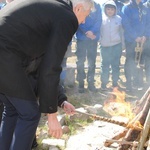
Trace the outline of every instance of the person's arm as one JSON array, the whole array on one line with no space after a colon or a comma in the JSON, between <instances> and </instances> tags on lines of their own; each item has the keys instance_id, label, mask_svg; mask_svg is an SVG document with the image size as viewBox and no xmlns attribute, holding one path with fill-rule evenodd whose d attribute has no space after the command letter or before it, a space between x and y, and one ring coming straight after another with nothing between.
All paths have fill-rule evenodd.
<instances>
[{"instance_id":1,"label":"person's arm","mask_svg":"<svg viewBox=\"0 0 150 150\"><path fill-rule=\"evenodd\" d=\"M87 31L86 32L86 36L91 39L93 40L100 37L98 37L100 34L100 29L102 21L102 16L101 9L100 5L95 3L95 10L96 8L95 12L91 12L90 17L89 15L89 19L86 20L89 21L90 24L93 24L91 25L87 28L89 30Z\"/></svg>"},{"instance_id":2,"label":"person's arm","mask_svg":"<svg viewBox=\"0 0 150 150\"><path fill-rule=\"evenodd\" d=\"M122 16L121 14L122 20L122 24L124 31L125 32L126 32L129 37L130 38L134 40L135 41L138 36L137 35L136 30L135 32L134 27L132 27L130 22L132 21L130 20L131 18L130 19L131 15L130 8L127 8L130 6L126 7L128 6L123 6L122 11Z\"/></svg>"},{"instance_id":3,"label":"person's arm","mask_svg":"<svg viewBox=\"0 0 150 150\"><path fill-rule=\"evenodd\" d=\"M61 64L64 56L67 49L67 47L73 36L77 28L77 25L79 24L72 24L75 22L71 21L69 22L65 21L62 17L62 19L63 20L56 24L53 24L53 26L50 37L49 42L49 46L48 44L47 50L45 54L41 63L39 74L38 87L38 92L40 107L40 111L43 113L53 113L57 112L58 100L58 89L59 81L61 70Z\"/></svg>"},{"instance_id":4,"label":"person's arm","mask_svg":"<svg viewBox=\"0 0 150 150\"><path fill-rule=\"evenodd\" d=\"M58 90L58 94L59 92L58 97L58 106L62 108L65 112L67 115L73 115L75 112L75 108L72 104L67 101L67 96L65 95L63 86L59 85Z\"/></svg>"},{"instance_id":5,"label":"person's arm","mask_svg":"<svg viewBox=\"0 0 150 150\"><path fill-rule=\"evenodd\" d=\"M62 20L59 19L59 23L54 24L53 22L52 27L52 28L50 32L49 45L47 46L47 50L45 54L40 67L39 76L38 91L39 97L40 111L44 113L47 113L48 119L49 134L54 137L59 139L62 135L62 129L60 124L58 121L57 116L58 96L58 87L61 70L61 63L65 54L68 45L72 38L72 37L77 29L78 25L78 24L77 20L74 20L74 18L68 22L68 20L64 20L64 18L62 18ZM69 19L71 18L66 18Z\"/></svg>"}]
</instances>

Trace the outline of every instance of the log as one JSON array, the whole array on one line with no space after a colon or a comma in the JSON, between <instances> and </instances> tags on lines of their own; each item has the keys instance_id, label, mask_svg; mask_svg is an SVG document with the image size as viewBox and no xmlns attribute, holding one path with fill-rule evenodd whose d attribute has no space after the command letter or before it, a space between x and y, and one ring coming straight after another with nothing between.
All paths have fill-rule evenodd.
<instances>
[{"instance_id":1,"label":"log","mask_svg":"<svg viewBox=\"0 0 150 150\"><path fill-rule=\"evenodd\" d=\"M128 129L125 129L120 133L111 138L111 140L107 140L104 142L104 145L105 147L109 147L113 143L113 140L119 140L120 138L124 137L126 134L128 130ZM112 140L112 141L111 141Z\"/></svg>"},{"instance_id":2,"label":"log","mask_svg":"<svg viewBox=\"0 0 150 150\"><path fill-rule=\"evenodd\" d=\"M140 115L137 121L139 121L142 126L144 126L145 121L149 111L150 105L150 94L147 98L147 99L143 108L142 113L140 113ZM126 135L124 139L126 141L135 141L138 137L140 133L140 131L138 131L135 129L129 129L129 130ZM118 149L119 150L127 150L130 146L131 145L123 144L125 145L120 145Z\"/></svg>"},{"instance_id":3,"label":"log","mask_svg":"<svg viewBox=\"0 0 150 150\"><path fill-rule=\"evenodd\" d=\"M150 150L150 136L149 138L148 145L146 150Z\"/></svg>"},{"instance_id":4,"label":"log","mask_svg":"<svg viewBox=\"0 0 150 150\"><path fill-rule=\"evenodd\" d=\"M141 135L140 142L139 147L138 145L138 150L141 150L143 148L145 143L150 130L150 109L146 119L144 126L144 128Z\"/></svg>"},{"instance_id":5,"label":"log","mask_svg":"<svg viewBox=\"0 0 150 150\"><path fill-rule=\"evenodd\" d=\"M131 142L120 140L122 141L116 140L105 140L109 143L112 143L125 144L137 146L138 144L138 142L136 141Z\"/></svg>"},{"instance_id":6,"label":"log","mask_svg":"<svg viewBox=\"0 0 150 150\"><path fill-rule=\"evenodd\" d=\"M126 127L123 131L118 134L115 135L115 136L110 139L111 140L118 140L123 137L125 137L125 136L128 131L128 130ZM128 125L130 126L132 124L133 125L136 120L138 120L139 117L141 112L133 118ZM112 142L111 142L107 140L104 142L104 146L107 147L108 147L112 144L114 143Z\"/></svg>"},{"instance_id":7,"label":"log","mask_svg":"<svg viewBox=\"0 0 150 150\"><path fill-rule=\"evenodd\" d=\"M137 101L136 106L137 107L133 108L133 111L136 115L137 113L138 115L139 111L140 113L143 108L145 104L145 100L146 100L150 93L150 86L139 101Z\"/></svg>"}]
</instances>

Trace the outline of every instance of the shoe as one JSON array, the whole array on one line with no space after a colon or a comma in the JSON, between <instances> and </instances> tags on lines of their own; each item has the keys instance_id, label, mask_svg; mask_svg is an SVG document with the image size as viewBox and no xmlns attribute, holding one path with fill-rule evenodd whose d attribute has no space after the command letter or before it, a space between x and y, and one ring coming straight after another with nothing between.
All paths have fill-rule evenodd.
<instances>
[{"instance_id":1,"label":"shoe","mask_svg":"<svg viewBox=\"0 0 150 150\"><path fill-rule=\"evenodd\" d=\"M105 92L109 91L109 89L107 88L100 88L100 91Z\"/></svg>"},{"instance_id":2,"label":"shoe","mask_svg":"<svg viewBox=\"0 0 150 150\"><path fill-rule=\"evenodd\" d=\"M138 87L137 89L138 91L142 91L143 89L143 87Z\"/></svg>"},{"instance_id":3,"label":"shoe","mask_svg":"<svg viewBox=\"0 0 150 150\"><path fill-rule=\"evenodd\" d=\"M113 86L112 89L116 88L120 91L124 91L126 89L122 87L121 88L118 84L117 86Z\"/></svg>"},{"instance_id":4,"label":"shoe","mask_svg":"<svg viewBox=\"0 0 150 150\"><path fill-rule=\"evenodd\" d=\"M126 87L126 92L132 92L133 88L132 90L132 87Z\"/></svg>"},{"instance_id":5,"label":"shoe","mask_svg":"<svg viewBox=\"0 0 150 150\"><path fill-rule=\"evenodd\" d=\"M90 86L92 85L88 86L89 91L93 92L97 92L97 90L95 86L94 85Z\"/></svg>"},{"instance_id":6,"label":"shoe","mask_svg":"<svg viewBox=\"0 0 150 150\"><path fill-rule=\"evenodd\" d=\"M84 88L80 88L79 86L78 91L80 93L84 93L85 91L85 89Z\"/></svg>"}]
</instances>

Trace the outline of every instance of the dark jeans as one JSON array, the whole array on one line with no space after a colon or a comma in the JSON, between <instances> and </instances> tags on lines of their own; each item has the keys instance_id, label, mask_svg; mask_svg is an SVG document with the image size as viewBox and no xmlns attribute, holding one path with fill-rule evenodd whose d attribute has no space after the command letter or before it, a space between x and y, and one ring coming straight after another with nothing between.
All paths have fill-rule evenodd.
<instances>
[{"instance_id":1,"label":"dark jeans","mask_svg":"<svg viewBox=\"0 0 150 150\"><path fill-rule=\"evenodd\" d=\"M126 82L126 86L127 88L131 88L133 84L133 86L142 86L143 84L143 70L142 68L138 68L136 63L135 60L135 52L136 42L128 43L130 42L125 42L126 48L126 58L124 70L125 70Z\"/></svg>"},{"instance_id":2,"label":"dark jeans","mask_svg":"<svg viewBox=\"0 0 150 150\"><path fill-rule=\"evenodd\" d=\"M95 65L97 53L97 41L91 40L85 41L77 40L77 49L76 53L77 57L77 81L79 81L79 83L84 81L83 80L87 77L86 76L84 66L84 64L86 60L87 57L88 64L87 79L88 82L93 83L94 83L95 69Z\"/></svg>"},{"instance_id":3,"label":"dark jeans","mask_svg":"<svg viewBox=\"0 0 150 150\"><path fill-rule=\"evenodd\" d=\"M114 83L112 83L114 87L118 85L117 84L119 78L120 70L119 66L120 64L120 60L122 52L122 48L121 44L119 44L109 47L102 47L101 45L101 55L102 59L101 66L102 71L101 74L101 86L102 88L106 88L106 86L109 80L110 71L110 67L111 65L112 73L112 82Z\"/></svg>"},{"instance_id":4,"label":"dark jeans","mask_svg":"<svg viewBox=\"0 0 150 150\"><path fill-rule=\"evenodd\" d=\"M150 38L148 39L147 40L145 44L144 43L144 47L143 54L142 55L145 62L145 71L146 81L150 87Z\"/></svg>"},{"instance_id":5,"label":"dark jeans","mask_svg":"<svg viewBox=\"0 0 150 150\"><path fill-rule=\"evenodd\" d=\"M4 106L4 110L3 114L2 119L0 130L0 150L31 150L32 143L35 136L36 129L40 118L40 114L38 105L37 101L29 101L16 98L9 97L2 94L0 94L0 100L3 102Z\"/></svg>"}]
</instances>

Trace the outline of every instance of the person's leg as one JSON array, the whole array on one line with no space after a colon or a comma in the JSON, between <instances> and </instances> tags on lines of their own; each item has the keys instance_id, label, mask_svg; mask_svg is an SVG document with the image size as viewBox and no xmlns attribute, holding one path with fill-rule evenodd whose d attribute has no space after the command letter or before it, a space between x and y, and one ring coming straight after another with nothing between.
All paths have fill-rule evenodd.
<instances>
[{"instance_id":1,"label":"person's leg","mask_svg":"<svg viewBox=\"0 0 150 150\"><path fill-rule=\"evenodd\" d=\"M60 83L64 88L64 83L66 76L66 66L67 58L64 58L62 64L61 63L62 67L62 71L60 75Z\"/></svg>"},{"instance_id":2,"label":"person's leg","mask_svg":"<svg viewBox=\"0 0 150 150\"><path fill-rule=\"evenodd\" d=\"M132 78L134 73L136 69L135 58L135 49L136 43L130 43L126 42L126 57L124 69L126 80L126 89L130 91L131 89L132 91Z\"/></svg>"},{"instance_id":3,"label":"person's leg","mask_svg":"<svg viewBox=\"0 0 150 150\"><path fill-rule=\"evenodd\" d=\"M36 129L40 118L40 114L38 105L37 101L30 101L14 98L8 97L7 95L7 100L4 101L4 105L6 105L6 113L7 125L6 123L2 121L2 132L1 130L2 135L0 138L0 140L4 140L3 137L8 135L8 133L4 135L3 131L4 132L9 132L3 129L10 128L10 125L12 121L12 116L8 111L7 113L8 105L6 102L12 103L11 104L13 105L15 114L17 117L16 116L17 121L15 125L15 128L13 132L13 137L11 143L10 149L8 150L30 150L32 145L33 140L35 135ZM0 146L3 146L5 144L0 144Z\"/></svg>"},{"instance_id":4,"label":"person's leg","mask_svg":"<svg viewBox=\"0 0 150 150\"><path fill-rule=\"evenodd\" d=\"M4 105L4 111L2 115L1 127L0 128L0 150L9 150L13 136L13 134L16 124L18 116L18 115L15 108L3 94L0 94L0 98Z\"/></svg>"},{"instance_id":5,"label":"person's leg","mask_svg":"<svg viewBox=\"0 0 150 150\"><path fill-rule=\"evenodd\" d=\"M3 106L4 108L2 101L0 99L0 125L1 123L2 116L3 110Z\"/></svg>"},{"instance_id":6,"label":"person's leg","mask_svg":"<svg viewBox=\"0 0 150 150\"><path fill-rule=\"evenodd\" d=\"M120 60L122 52L122 49L121 44L118 44L112 47L112 52L111 50L112 54L111 56L112 56L111 62L112 72L112 85L113 87L117 87L118 86L118 82L117 84L119 77L120 73L120 69L119 64L120 66Z\"/></svg>"},{"instance_id":7,"label":"person's leg","mask_svg":"<svg viewBox=\"0 0 150 150\"><path fill-rule=\"evenodd\" d=\"M95 79L94 81L95 72L95 68L96 64L94 63L96 63L97 49L97 41L91 41L87 43L87 52L88 66L88 71L87 75L88 87L89 90L94 92L95 90L96 92L96 89L94 85Z\"/></svg>"},{"instance_id":8,"label":"person's leg","mask_svg":"<svg viewBox=\"0 0 150 150\"><path fill-rule=\"evenodd\" d=\"M110 65L111 55L110 56L111 52L110 54L111 48L112 47L101 47L101 55L102 59L101 66L102 69L101 74L101 88L104 89L105 89L109 79L109 72L110 68L109 70Z\"/></svg>"},{"instance_id":9,"label":"person's leg","mask_svg":"<svg viewBox=\"0 0 150 150\"><path fill-rule=\"evenodd\" d=\"M84 92L84 80L86 76L85 73L84 67L84 63L86 59L86 50L85 46L86 48L86 43L85 41L77 40L77 49L76 53L77 59L76 65L77 63L77 80L79 83L79 92L82 92L80 93Z\"/></svg>"},{"instance_id":10,"label":"person's leg","mask_svg":"<svg viewBox=\"0 0 150 150\"><path fill-rule=\"evenodd\" d=\"M145 42L145 47L144 47L142 55L143 55L145 62L145 69L146 83L146 87L147 89L150 85L150 39L147 39L146 44Z\"/></svg>"}]
</instances>

